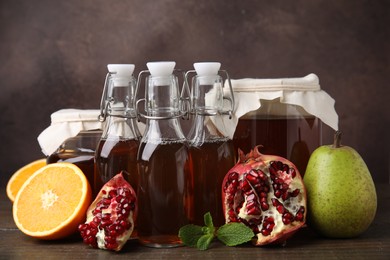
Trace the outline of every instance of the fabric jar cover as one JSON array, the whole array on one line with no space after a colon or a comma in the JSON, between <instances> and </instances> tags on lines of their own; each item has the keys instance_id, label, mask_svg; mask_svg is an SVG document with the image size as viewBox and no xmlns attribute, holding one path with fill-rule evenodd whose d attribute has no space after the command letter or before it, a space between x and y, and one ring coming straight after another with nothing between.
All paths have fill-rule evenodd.
<instances>
[{"instance_id":1,"label":"fabric jar cover","mask_svg":"<svg viewBox=\"0 0 390 260\"><path fill-rule=\"evenodd\" d=\"M232 87L234 92L235 106L231 120L226 116L216 116L210 117L210 122L223 134L233 139L233 137L239 118L252 111L255 111L261 107L261 100L272 100L279 99L280 103L300 106L308 113L320 119L321 121L335 130L338 130L338 116L334 108L335 100L328 94L320 88L319 79L316 74L311 74L300 78L286 78L264 79L247 78L243 79L231 80ZM226 81L225 83L225 89L229 89ZM226 103L226 107L231 105Z\"/></svg>"}]
</instances>

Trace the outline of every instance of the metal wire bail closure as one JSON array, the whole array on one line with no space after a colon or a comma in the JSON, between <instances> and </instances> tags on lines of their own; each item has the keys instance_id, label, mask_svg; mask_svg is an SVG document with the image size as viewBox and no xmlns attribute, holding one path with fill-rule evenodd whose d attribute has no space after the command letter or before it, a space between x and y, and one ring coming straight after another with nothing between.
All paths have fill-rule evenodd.
<instances>
[{"instance_id":1,"label":"metal wire bail closure","mask_svg":"<svg viewBox=\"0 0 390 260\"><path fill-rule=\"evenodd\" d=\"M213 75L197 75L197 70L188 70L185 75L185 82L187 86L192 86L189 90L190 96L190 108L189 110L191 114L195 114L207 116L228 115L231 120L234 109L234 97L233 90L228 72L225 70L219 70ZM229 87L229 92L224 91L223 87L225 86L224 82L226 82ZM225 102L223 101L228 101L230 105L230 108L225 110ZM210 107L206 103L207 98L211 100ZM202 89L201 84L208 85L208 89L206 88ZM188 82L191 81L191 84Z\"/></svg>"},{"instance_id":2,"label":"metal wire bail closure","mask_svg":"<svg viewBox=\"0 0 390 260\"><path fill-rule=\"evenodd\" d=\"M99 121L104 122L108 116L112 116L122 118L136 118L135 108L135 103L134 88L136 84L134 77L132 76L134 68L134 64L108 64L107 67L109 71L106 75L103 90L102 96L100 104L100 110Z\"/></svg>"},{"instance_id":3,"label":"metal wire bail closure","mask_svg":"<svg viewBox=\"0 0 390 260\"><path fill-rule=\"evenodd\" d=\"M175 110L167 112L167 115L164 115L164 112L160 112L164 108L159 108L156 100L148 99L150 93L148 93L149 89L149 85L151 80L168 80L167 78L163 79L158 76L153 76L149 70L144 70L139 73L137 81L136 90L136 96L139 96L139 90L140 92L142 82L145 82L145 97L137 99L135 106L136 114L139 122L143 118L153 120L163 120L175 118L179 118L188 119L189 117L188 112L189 108L188 85L184 82L177 101L178 103L174 106L177 106L177 111L173 111ZM165 77L172 77L172 84L175 84L178 89L179 87L177 74L180 74L184 79L184 71L179 69L174 69L171 75ZM144 106L144 110L146 114L142 113L140 107L143 102ZM155 111L149 107L155 105L156 105ZM157 86L162 88L168 86Z\"/></svg>"}]
</instances>

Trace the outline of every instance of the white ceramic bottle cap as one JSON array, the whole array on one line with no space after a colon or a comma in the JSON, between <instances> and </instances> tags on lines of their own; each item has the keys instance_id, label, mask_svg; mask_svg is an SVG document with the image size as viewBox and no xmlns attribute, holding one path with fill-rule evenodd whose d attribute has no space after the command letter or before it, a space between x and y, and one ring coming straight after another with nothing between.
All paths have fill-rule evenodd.
<instances>
[{"instance_id":1,"label":"white ceramic bottle cap","mask_svg":"<svg viewBox=\"0 0 390 260\"><path fill-rule=\"evenodd\" d=\"M108 71L111 73L115 73L111 75L115 77L117 76L128 77L129 77L133 74L135 66L134 64L109 64L107 65Z\"/></svg>"},{"instance_id":2,"label":"white ceramic bottle cap","mask_svg":"<svg viewBox=\"0 0 390 260\"><path fill-rule=\"evenodd\" d=\"M148 62L147 65L148 69L152 76L158 77L159 76L168 76L172 74L176 63L172 61L161 61L159 62Z\"/></svg>"},{"instance_id":3,"label":"white ceramic bottle cap","mask_svg":"<svg viewBox=\"0 0 390 260\"><path fill-rule=\"evenodd\" d=\"M199 63L194 63L193 65L198 76L208 76L217 75L219 70L221 66L221 63L217 62L197 62Z\"/></svg>"}]
</instances>

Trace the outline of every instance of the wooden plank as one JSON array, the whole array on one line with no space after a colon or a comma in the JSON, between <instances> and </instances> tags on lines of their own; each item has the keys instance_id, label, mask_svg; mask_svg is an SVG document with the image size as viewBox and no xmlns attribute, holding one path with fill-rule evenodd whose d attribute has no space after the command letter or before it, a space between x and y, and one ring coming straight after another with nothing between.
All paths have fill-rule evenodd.
<instances>
[{"instance_id":1,"label":"wooden plank","mask_svg":"<svg viewBox=\"0 0 390 260\"><path fill-rule=\"evenodd\" d=\"M251 259L255 258L262 259L314 259L320 259L324 258L329 259L390 259L390 210L389 206L390 192L390 185L386 184L377 185L378 199L378 211L374 222L368 230L358 238L350 239L325 239L319 236L309 228L305 228L299 231L294 237L289 240L285 246L254 247L250 244L236 247L227 247L218 242L213 243L210 249L206 251L200 251L194 248L182 247L170 249L157 249L145 247L134 241L129 241L121 252L117 253L91 248L83 244L78 234L64 240L52 241L42 241L28 237L17 229L12 218L12 205L6 197L4 189L1 189L0 202L0 259L73 259L91 259L113 257L117 259L166 259L187 258L196 259L200 258L207 259Z\"/></svg>"}]
</instances>

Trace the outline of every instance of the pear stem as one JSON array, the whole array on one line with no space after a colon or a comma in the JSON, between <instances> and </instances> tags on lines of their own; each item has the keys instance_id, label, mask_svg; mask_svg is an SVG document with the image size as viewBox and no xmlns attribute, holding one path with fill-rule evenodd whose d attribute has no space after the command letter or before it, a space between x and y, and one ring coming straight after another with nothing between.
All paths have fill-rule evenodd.
<instances>
[{"instance_id":1,"label":"pear stem","mask_svg":"<svg viewBox=\"0 0 390 260\"><path fill-rule=\"evenodd\" d=\"M337 148L341 147L341 138L342 132L338 130L339 131L336 131L334 135L334 139L333 148Z\"/></svg>"}]
</instances>

